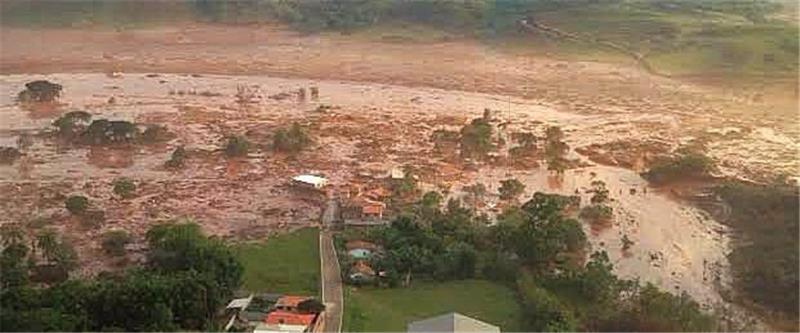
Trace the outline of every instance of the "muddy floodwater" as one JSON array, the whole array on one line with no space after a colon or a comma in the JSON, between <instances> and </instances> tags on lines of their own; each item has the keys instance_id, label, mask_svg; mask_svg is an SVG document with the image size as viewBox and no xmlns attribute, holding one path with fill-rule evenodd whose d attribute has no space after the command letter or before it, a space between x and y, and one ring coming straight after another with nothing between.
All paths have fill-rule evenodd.
<instances>
[{"instance_id":1,"label":"muddy floodwater","mask_svg":"<svg viewBox=\"0 0 800 333\"><path fill-rule=\"evenodd\" d=\"M501 180L514 177L526 184L526 197L537 191L580 195L584 204L592 194L586 192L593 180L604 180L611 194L614 220L607 228L586 228L593 250L607 250L620 276L650 281L672 292L687 292L706 306L721 302L719 290L729 284L727 259L731 243L725 228L704 213L651 187L633 170L595 164L582 156L585 166L568 170L561 179L554 179L543 167L517 168L487 165L472 171L433 154L430 134L437 129L457 129L489 107L503 125L502 134L523 130L541 135L549 124L564 128L567 142L572 148L636 138L674 147L684 140L678 115L614 110L601 114L582 114L556 108L541 101L485 94L373 84L244 76L213 76L158 74L120 74L117 78L102 74L53 74L0 76L0 146L15 146L22 134L32 137L32 144L21 149L23 156L12 164L0 166L5 213L1 222L23 221L42 215L54 218L58 227L75 237L84 266L95 272L105 266L88 255L100 250L96 236L111 228L126 229L139 238L152 222L190 215L201 223L207 231L227 237L248 238L289 227L317 224L319 201L291 192L285 185L292 175L304 172L324 173L334 185L350 183L364 175L380 175L393 167L409 164L436 171L421 180L431 188L447 182L454 190L480 181L495 193ZM118 147L67 146L44 134L58 115L72 110L85 110L97 118L166 125L176 138L161 144ZM63 209L63 196L77 193L87 194L95 204L106 211L107 223L99 229L86 231L75 228ZM25 82L44 78L65 86L60 105L46 110L21 108L14 100ZM309 128L315 146L298 156L288 157L267 149L271 132L296 121ZM797 143L765 128L751 131L716 145L728 149L741 140L743 150L763 142L757 160ZM226 135L245 135L256 144L248 156L233 160L225 158L220 151ZM129 177L139 184L138 198L122 201L111 195L110 182L119 177ZM184 170L174 171L163 167L175 147L183 145L193 154ZM254 92L250 103L237 103L237 91L245 87ZM299 99L298 90L318 87L320 97ZM753 165L744 157L730 162L727 172L736 172L737 165ZM623 236L634 242L626 252L621 249ZM738 131L720 127L719 131Z\"/></svg>"}]
</instances>

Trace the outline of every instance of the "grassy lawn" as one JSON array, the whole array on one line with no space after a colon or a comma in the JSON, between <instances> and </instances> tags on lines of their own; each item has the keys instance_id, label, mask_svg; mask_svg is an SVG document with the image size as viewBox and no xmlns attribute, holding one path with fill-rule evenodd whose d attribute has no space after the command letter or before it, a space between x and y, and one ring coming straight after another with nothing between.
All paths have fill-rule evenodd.
<instances>
[{"instance_id":1,"label":"grassy lawn","mask_svg":"<svg viewBox=\"0 0 800 333\"><path fill-rule=\"evenodd\" d=\"M264 242L238 245L235 249L237 256L244 266L243 289L254 292L273 292L312 295L317 295L319 290L320 263L319 258L318 230L314 228L307 228L292 233L272 237Z\"/></svg>"},{"instance_id":2,"label":"grassy lawn","mask_svg":"<svg viewBox=\"0 0 800 333\"><path fill-rule=\"evenodd\" d=\"M512 290L504 286L484 280L465 280L441 283L427 282L412 283L411 288L379 289L366 288L358 289L345 287L345 309L343 330L368 332L385 331L405 331L408 322L451 312L457 312L500 327L502 331L520 331L521 309Z\"/></svg>"}]
</instances>

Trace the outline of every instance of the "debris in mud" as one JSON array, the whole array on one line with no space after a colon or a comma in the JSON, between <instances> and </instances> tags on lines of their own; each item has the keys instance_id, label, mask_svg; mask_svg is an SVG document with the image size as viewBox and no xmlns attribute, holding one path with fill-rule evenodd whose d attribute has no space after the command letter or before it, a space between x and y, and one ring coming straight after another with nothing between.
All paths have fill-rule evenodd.
<instances>
[{"instance_id":1,"label":"debris in mud","mask_svg":"<svg viewBox=\"0 0 800 333\"><path fill-rule=\"evenodd\" d=\"M658 141L619 140L601 144L592 144L585 146L575 148L576 152L587 157L593 162L604 165L624 167L638 171L642 171L659 159L669 155L671 148L669 144Z\"/></svg>"},{"instance_id":2,"label":"debris in mud","mask_svg":"<svg viewBox=\"0 0 800 333\"><path fill-rule=\"evenodd\" d=\"M0 164L11 164L18 159L21 155L20 151L16 148L10 147L0 147Z\"/></svg>"}]
</instances>

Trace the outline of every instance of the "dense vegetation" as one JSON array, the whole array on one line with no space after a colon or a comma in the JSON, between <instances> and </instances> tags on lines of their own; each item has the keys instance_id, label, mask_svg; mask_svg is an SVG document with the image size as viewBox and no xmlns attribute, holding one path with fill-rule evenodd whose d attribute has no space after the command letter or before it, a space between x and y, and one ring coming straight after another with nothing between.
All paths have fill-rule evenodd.
<instances>
[{"instance_id":1,"label":"dense vegetation","mask_svg":"<svg viewBox=\"0 0 800 333\"><path fill-rule=\"evenodd\" d=\"M84 111L70 111L53 121L54 133L60 138L75 144L103 145L112 144L123 144L138 143L149 144L168 140L171 135L165 127L158 125L144 126L144 131L140 130L141 125L122 120L92 119L92 115Z\"/></svg>"},{"instance_id":2,"label":"dense vegetation","mask_svg":"<svg viewBox=\"0 0 800 333\"><path fill-rule=\"evenodd\" d=\"M72 279L68 281L51 283L42 288L28 283L28 247L20 233L3 232L2 279L0 326L3 331L162 331L214 329L213 320L218 310L230 297L241 281L242 268L228 247L220 240L204 236L196 224L187 223L158 225L151 228L147 234L149 249L146 268L131 268L119 274L103 274L91 280ZM121 235L108 235L104 247L113 252L123 246L127 238ZM58 250L54 254L63 253L67 246L47 235L43 243Z\"/></svg>"},{"instance_id":3,"label":"dense vegetation","mask_svg":"<svg viewBox=\"0 0 800 333\"><path fill-rule=\"evenodd\" d=\"M742 240L738 242L729 256L734 276L734 286L746 296L761 305L784 314L793 323L793 329L797 329L798 297L798 268L800 260L798 256L798 238L800 218L800 198L796 187L778 184L768 185L759 185L731 182L717 188L716 192L726 201L732 211L729 223L742 235Z\"/></svg>"},{"instance_id":4,"label":"dense vegetation","mask_svg":"<svg viewBox=\"0 0 800 333\"><path fill-rule=\"evenodd\" d=\"M674 156L657 161L648 171L642 173L642 177L656 184L661 184L673 181L690 180L702 180L710 177L710 173L715 169L715 164L710 158L698 151L690 150L678 150Z\"/></svg>"},{"instance_id":5,"label":"dense vegetation","mask_svg":"<svg viewBox=\"0 0 800 333\"><path fill-rule=\"evenodd\" d=\"M295 122L287 129L279 129L274 133L273 140L273 148L278 151L289 153L296 153L311 145L312 141L306 132L300 125L301 124Z\"/></svg>"},{"instance_id":6,"label":"dense vegetation","mask_svg":"<svg viewBox=\"0 0 800 333\"><path fill-rule=\"evenodd\" d=\"M384 273L376 283L380 286L391 288L408 287L431 280L446 281L481 278L507 285L516 289L525 320L520 327L525 330L541 331L545 330L572 331L576 330L693 331L709 330L715 327L715 318L702 312L698 304L685 295L676 296L659 290L651 285L641 285L637 282L620 279L612 273L612 266L605 252L595 252L585 264L586 237L578 221L565 216L564 212L571 200L559 195L536 193L533 198L518 207L511 207L498 217L498 224L487 226L488 219L474 214L455 200L448 201L444 210L438 207L438 196L427 194L412 208L395 219L388 227L376 229L355 237L363 237L383 246L383 252L371 259L371 266ZM598 205L604 195L600 190Z\"/></svg>"}]
</instances>

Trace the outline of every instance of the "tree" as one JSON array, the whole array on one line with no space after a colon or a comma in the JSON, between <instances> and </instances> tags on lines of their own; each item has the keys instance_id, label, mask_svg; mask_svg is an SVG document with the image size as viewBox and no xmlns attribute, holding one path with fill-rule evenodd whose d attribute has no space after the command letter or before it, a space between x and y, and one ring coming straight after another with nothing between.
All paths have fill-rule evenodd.
<instances>
[{"instance_id":1,"label":"tree","mask_svg":"<svg viewBox=\"0 0 800 333\"><path fill-rule=\"evenodd\" d=\"M71 214L79 216L86 212L89 205L89 200L85 196L77 195L72 195L65 200L65 207Z\"/></svg>"},{"instance_id":2,"label":"tree","mask_svg":"<svg viewBox=\"0 0 800 333\"><path fill-rule=\"evenodd\" d=\"M464 126L461 130L461 155L464 157L484 157L493 147L491 141L493 130L491 124L482 118L476 118L469 124Z\"/></svg>"},{"instance_id":3,"label":"tree","mask_svg":"<svg viewBox=\"0 0 800 333\"><path fill-rule=\"evenodd\" d=\"M25 84L26 89L22 91L18 94L18 100L22 102L37 102L41 103L46 102L54 102L60 95L63 88L61 85L44 80L36 80Z\"/></svg>"},{"instance_id":4,"label":"tree","mask_svg":"<svg viewBox=\"0 0 800 333\"><path fill-rule=\"evenodd\" d=\"M548 170L554 171L558 174L563 174L563 173L567 166L567 161L564 155L569 151L569 146L563 142L564 135L560 127L550 126L546 131L545 155L548 165Z\"/></svg>"},{"instance_id":5,"label":"tree","mask_svg":"<svg viewBox=\"0 0 800 333\"><path fill-rule=\"evenodd\" d=\"M439 280L458 279L463 279L470 278L474 276L477 259L477 252L473 246L464 242L457 242L448 246L442 254L437 257L434 264L436 266L434 274Z\"/></svg>"},{"instance_id":6,"label":"tree","mask_svg":"<svg viewBox=\"0 0 800 333\"><path fill-rule=\"evenodd\" d=\"M275 150L290 153L295 153L300 151L310 145L312 141L300 125L295 121L288 130L284 129L280 129L276 131L273 137L273 146Z\"/></svg>"},{"instance_id":7,"label":"tree","mask_svg":"<svg viewBox=\"0 0 800 333\"><path fill-rule=\"evenodd\" d=\"M532 331L561 332L572 331L576 331L577 326L577 322L573 314L557 297L535 283L533 277L530 273L524 272L518 281L517 286L522 299L523 310L526 315L525 320L526 329Z\"/></svg>"},{"instance_id":8,"label":"tree","mask_svg":"<svg viewBox=\"0 0 800 333\"><path fill-rule=\"evenodd\" d=\"M246 156L248 153L250 145L249 141L243 136L231 136L227 138L227 142L225 148L225 154L229 157L237 157Z\"/></svg>"},{"instance_id":9,"label":"tree","mask_svg":"<svg viewBox=\"0 0 800 333\"><path fill-rule=\"evenodd\" d=\"M128 178L119 178L113 181L113 192L117 195L121 197L126 199L131 198L135 196L136 186L132 180Z\"/></svg>"},{"instance_id":10,"label":"tree","mask_svg":"<svg viewBox=\"0 0 800 333\"><path fill-rule=\"evenodd\" d=\"M122 230L112 230L114 231L109 231L104 234L101 246L105 252L113 256L123 256L125 253L125 246L131 241L130 235L126 231Z\"/></svg>"},{"instance_id":11,"label":"tree","mask_svg":"<svg viewBox=\"0 0 800 333\"><path fill-rule=\"evenodd\" d=\"M525 185L516 179L509 179L501 181L501 185L498 191L502 200L514 200L518 197L523 193L525 189Z\"/></svg>"},{"instance_id":12,"label":"tree","mask_svg":"<svg viewBox=\"0 0 800 333\"><path fill-rule=\"evenodd\" d=\"M606 203L609 199L609 191L606 187L606 183L600 180L596 180L591 182L592 189L593 195L590 200L592 204L601 204Z\"/></svg>"},{"instance_id":13,"label":"tree","mask_svg":"<svg viewBox=\"0 0 800 333\"><path fill-rule=\"evenodd\" d=\"M42 259L43 257L47 263L57 257L57 253L60 249L60 244L59 240L58 235L54 229L48 228L37 233L36 238L36 248L41 251Z\"/></svg>"},{"instance_id":14,"label":"tree","mask_svg":"<svg viewBox=\"0 0 800 333\"><path fill-rule=\"evenodd\" d=\"M465 186L462 191L466 192L469 196L469 200L471 207L475 208L482 202L487 191L486 186L481 183L476 183L469 186Z\"/></svg>"},{"instance_id":15,"label":"tree","mask_svg":"<svg viewBox=\"0 0 800 333\"><path fill-rule=\"evenodd\" d=\"M514 246L516 254L535 269L544 269L555 263L560 263L567 254L580 252L586 244L586 237L577 221L563 217L562 213L564 204L560 196L550 195L537 192L532 198L522 206L522 210L525 214L525 222L517 228L514 234Z\"/></svg>"}]
</instances>

